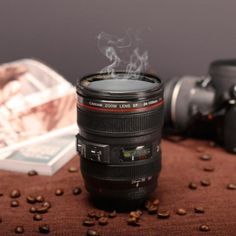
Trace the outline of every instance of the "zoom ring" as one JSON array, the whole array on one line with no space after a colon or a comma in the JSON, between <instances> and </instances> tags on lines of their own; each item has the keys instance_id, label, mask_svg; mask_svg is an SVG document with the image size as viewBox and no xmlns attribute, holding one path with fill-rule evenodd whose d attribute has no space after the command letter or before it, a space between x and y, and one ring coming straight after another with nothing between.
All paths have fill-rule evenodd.
<instances>
[{"instance_id":1,"label":"zoom ring","mask_svg":"<svg viewBox=\"0 0 236 236\"><path fill-rule=\"evenodd\" d=\"M159 132L161 132L162 122L163 106L153 110L152 111L132 114L124 114L120 113L114 114L105 114L95 112L91 112L84 111L78 108L77 111L77 120L81 128L88 132L93 133L102 134L106 133L106 135L113 134L124 134L129 133L127 134L133 135L138 133L140 136L140 132L149 132L159 129Z\"/></svg>"}]
</instances>

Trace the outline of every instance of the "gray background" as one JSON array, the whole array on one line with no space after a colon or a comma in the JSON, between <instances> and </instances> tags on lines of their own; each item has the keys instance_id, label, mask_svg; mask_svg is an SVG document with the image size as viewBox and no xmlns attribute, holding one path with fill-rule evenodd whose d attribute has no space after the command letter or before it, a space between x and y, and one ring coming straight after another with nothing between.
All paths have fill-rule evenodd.
<instances>
[{"instance_id":1,"label":"gray background","mask_svg":"<svg viewBox=\"0 0 236 236\"><path fill-rule=\"evenodd\" d=\"M208 63L217 58L231 58L236 57L235 49L236 43L236 1L231 0L131 0L49 0L0 0L0 63L26 57L35 57L47 62L73 82L82 75L95 72L104 67L108 62L97 48L96 36L102 31L118 35L122 35L129 28L143 31L143 47L149 51L149 60L151 69L159 74L162 78L166 79L175 75L190 74L200 75L207 72Z\"/></svg>"}]
</instances>

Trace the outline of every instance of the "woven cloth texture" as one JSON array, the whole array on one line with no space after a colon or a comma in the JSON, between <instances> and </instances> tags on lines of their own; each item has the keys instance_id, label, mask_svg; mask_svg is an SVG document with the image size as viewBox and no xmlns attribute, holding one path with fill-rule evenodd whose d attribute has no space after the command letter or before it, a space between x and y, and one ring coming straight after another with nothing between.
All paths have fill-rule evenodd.
<instances>
[{"instance_id":1,"label":"woven cloth texture","mask_svg":"<svg viewBox=\"0 0 236 236\"><path fill-rule=\"evenodd\" d=\"M109 220L108 225L104 226L96 225L91 228L98 230L100 236L116 236L120 235L129 236L136 236L199 235L227 235L236 235L236 190L229 190L225 187L230 183L236 183L236 156L228 153L219 147L210 147L207 141L192 140L188 139L177 142L162 141L163 159L163 166L159 181L159 185L155 195L160 201L160 209L165 209L170 211L171 215L169 219L159 219L154 215L148 215L145 211L140 222L142 226L136 227L128 226L126 222L128 213L118 213L117 217ZM0 191L4 194L0 199L0 217L2 217L2 223L0 223L0 236L15 235L14 228L19 225L23 225L25 230L24 235L30 236L39 235L38 226L43 223L49 224L51 231L49 235L66 236L64 235L75 236L86 235L88 228L82 225L83 220L86 218L88 211L95 209L89 199L89 195L85 190L82 177L80 172L72 173L67 172L70 166L75 166L79 168L79 157L75 157L65 166L54 175L50 177L40 176L29 176L25 174L4 171L0 171ZM52 203L52 207L47 214L43 214L43 221L33 221L33 216L29 211L30 204L26 203L26 195L43 195L46 199ZM20 189L21 193L20 202L20 206L16 208L11 208L9 194L12 189ZM212 161L203 161L198 158L201 154L196 151L197 146L204 147L205 151L213 156ZM82 192L79 196L72 195L72 189L78 185L82 188ZM210 228L210 232L200 232L198 227L202 224L207 224ZM177 208L183 208L187 210L187 214L183 216L179 216L175 212ZM205 214L196 214L193 209L200 206L205 208ZM209 179L212 185L205 187L200 185L201 179ZM196 182L199 187L195 190L189 190L188 185L191 181ZM64 188L64 196L55 196L54 192L58 188ZM216 171L210 172L202 171L205 166L214 166Z\"/></svg>"}]
</instances>

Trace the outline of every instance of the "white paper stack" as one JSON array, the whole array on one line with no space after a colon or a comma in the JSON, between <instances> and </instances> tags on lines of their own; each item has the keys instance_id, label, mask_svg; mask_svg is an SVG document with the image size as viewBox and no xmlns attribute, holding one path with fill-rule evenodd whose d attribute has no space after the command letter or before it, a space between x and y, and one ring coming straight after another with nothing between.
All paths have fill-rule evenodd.
<instances>
[{"instance_id":1,"label":"white paper stack","mask_svg":"<svg viewBox=\"0 0 236 236\"><path fill-rule=\"evenodd\" d=\"M24 172L31 170L36 170L39 174L50 175L54 173L67 162L76 154L75 145L75 134L77 133L76 118L76 105L75 90L73 86L69 83L60 75L49 67L38 61L30 59L25 59L14 62L4 64L0 66L0 169Z\"/></svg>"}]
</instances>

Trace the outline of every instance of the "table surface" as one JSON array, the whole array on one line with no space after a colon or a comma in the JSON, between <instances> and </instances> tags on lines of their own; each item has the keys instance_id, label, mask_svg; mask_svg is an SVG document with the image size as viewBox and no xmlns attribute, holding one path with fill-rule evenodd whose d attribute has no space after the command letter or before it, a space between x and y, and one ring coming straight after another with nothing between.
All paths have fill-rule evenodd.
<instances>
[{"instance_id":1,"label":"table surface","mask_svg":"<svg viewBox=\"0 0 236 236\"><path fill-rule=\"evenodd\" d=\"M221 147L210 147L207 141L188 140L176 142L171 142L166 140L162 141L163 159L163 167L159 181L159 186L155 195L160 201L160 209L165 209L171 212L170 218L163 220L159 219L154 215L149 215L145 212L141 219L141 226L137 227L128 226L126 222L128 213L118 213L117 217L109 220L109 224L105 226L96 225L92 228L97 230L101 236L117 236L119 235L130 236L187 235L236 235L236 190L227 190L226 186L230 183L236 183L236 156L226 153ZM81 222L86 218L87 212L94 209L94 207L89 200L89 196L84 187L82 178L80 172L74 173L69 173L67 169L71 166L75 166L79 167L79 158L76 157L71 161L52 177L38 176L29 176L25 174L4 171L0 171L0 191L4 194L0 199L0 217L2 217L2 223L0 223L0 236L10 235L14 235L14 228L19 225L23 225L25 230L24 234L29 236L40 235L38 232L38 226L43 223L49 224L51 229L50 235L62 236L66 235L75 236L86 235L87 229ZM40 223L32 220L32 214L28 212L30 205L25 201L26 195L44 195L46 199L52 203L52 207ZM12 189L20 189L22 194L19 200L21 205L16 208L11 208L9 193ZM210 153L213 157L211 161L203 161L199 159L200 154L195 149L200 146L205 148L205 152ZM208 232L200 232L198 227L202 224L208 224L211 230ZM82 193L76 197L72 193L72 189L79 185L82 189ZM179 208L183 208L187 210L187 215L179 216L174 212ZM204 207L206 213L202 214L196 214L193 209L200 206ZM207 179L211 181L211 186L205 187L200 185L200 180ZM191 181L196 182L199 187L195 190L189 190L188 185ZM59 197L54 194L56 188L64 188L64 195ZM202 171L205 166L214 166L216 171L210 172Z\"/></svg>"}]
</instances>

